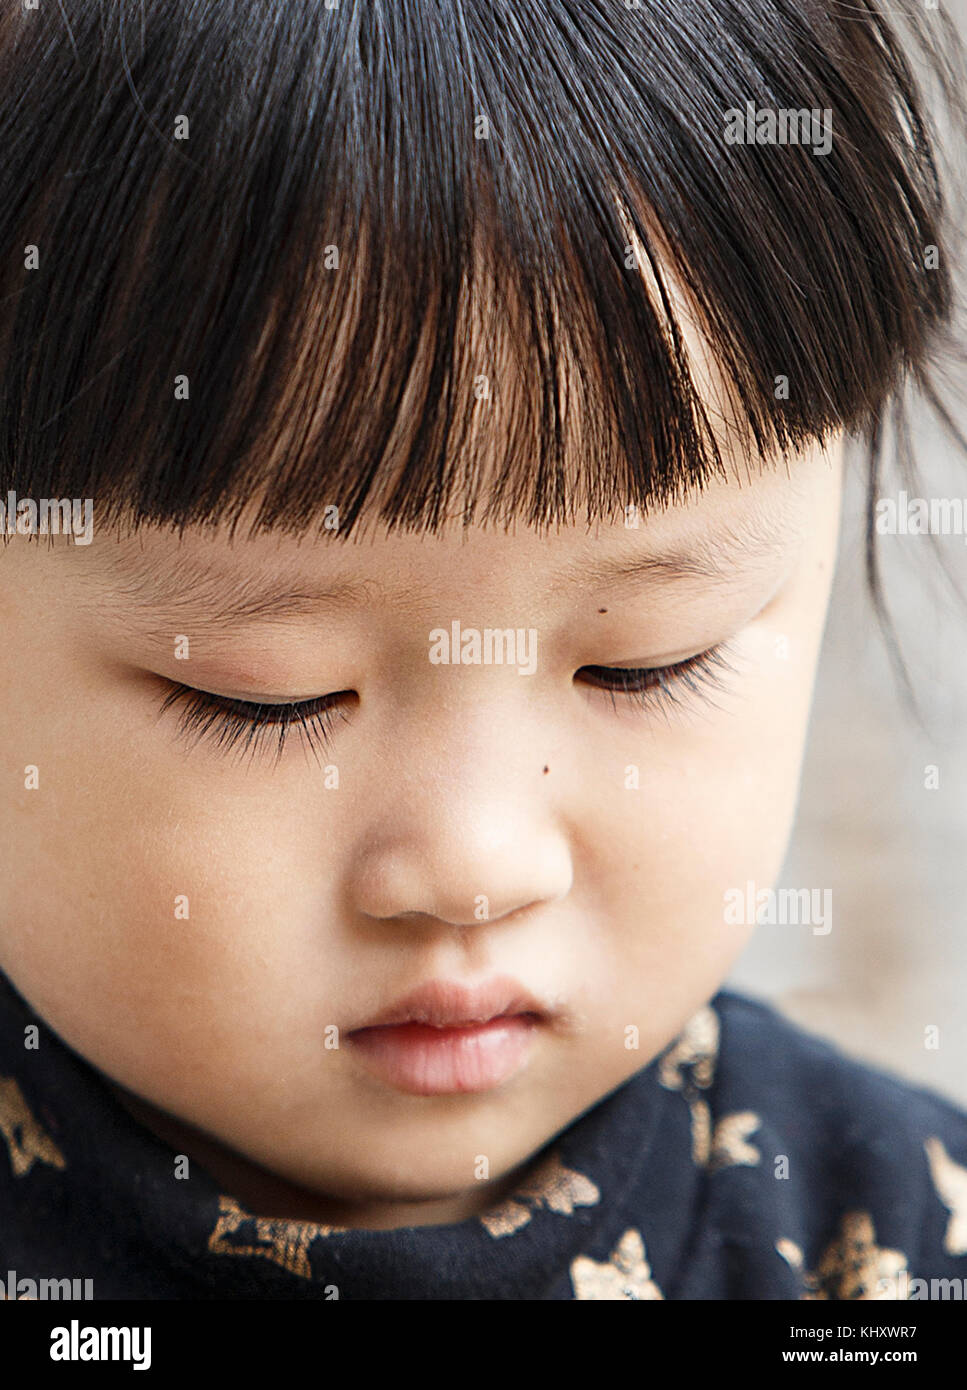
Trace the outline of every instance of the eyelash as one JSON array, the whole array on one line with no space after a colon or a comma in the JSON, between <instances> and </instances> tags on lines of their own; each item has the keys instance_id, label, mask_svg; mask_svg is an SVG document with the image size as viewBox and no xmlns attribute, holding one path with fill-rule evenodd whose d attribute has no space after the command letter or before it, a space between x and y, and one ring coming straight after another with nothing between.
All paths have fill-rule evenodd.
<instances>
[{"instance_id":1,"label":"eyelash","mask_svg":"<svg viewBox=\"0 0 967 1390\"><path fill-rule=\"evenodd\" d=\"M582 671L604 673L614 684L595 687L610 693L613 708L617 709L615 694L623 694L631 697L635 704L647 711L657 710L666 714L678 707L689 697L694 697L707 704L714 705L708 694L709 689L723 691L728 685L720 679L720 673L737 674L736 666L727 658L733 654L732 643L724 642L708 650L674 664L652 668L632 668L584 667Z\"/></svg>"},{"instance_id":2,"label":"eyelash","mask_svg":"<svg viewBox=\"0 0 967 1390\"><path fill-rule=\"evenodd\" d=\"M277 730L276 761L280 758L290 730L298 725L304 737L304 743L315 755L328 746L337 718L346 719L345 711L338 703L340 693L289 704L264 704L215 695L180 683L171 690L161 705L161 713L181 705L179 731L192 745L209 737L224 751L239 749L241 755L261 753L273 730ZM617 668L590 666L580 669L606 678L614 684L593 686L610 694L613 708L617 709L616 694L628 695L641 709L668 712L690 696L712 704L706 689L724 689L719 672L737 673L725 654L732 649L727 641L683 661L655 668Z\"/></svg>"},{"instance_id":3,"label":"eyelash","mask_svg":"<svg viewBox=\"0 0 967 1390\"><path fill-rule=\"evenodd\" d=\"M316 756L327 747L337 717L346 718L345 711L336 704L340 694L332 694L306 701L286 704L265 704L222 697L184 685L175 685L162 703L161 713L180 705L179 732L188 739L191 746L210 737L218 748L227 752L237 748L242 757L263 751L273 729L277 730L276 761L281 757L290 729L298 725L303 735L304 746Z\"/></svg>"}]
</instances>

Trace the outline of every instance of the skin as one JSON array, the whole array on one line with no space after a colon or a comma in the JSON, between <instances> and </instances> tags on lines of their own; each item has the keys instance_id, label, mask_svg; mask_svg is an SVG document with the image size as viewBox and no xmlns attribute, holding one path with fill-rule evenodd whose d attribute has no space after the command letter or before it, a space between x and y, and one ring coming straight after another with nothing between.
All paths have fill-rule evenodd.
<instances>
[{"instance_id":1,"label":"skin","mask_svg":"<svg viewBox=\"0 0 967 1390\"><path fill-rule=\"evenodd\" d=\"M754 929L724 922L725 890L776 881L791 829L839 525L842 465L839 443L740 481L721 481L630 529L620 520L539 531L377 535L376 544L187 532L183 541L158 529L124 539L97 532L89 548L16 536L0 552L0 612L9 654L0 690L0 742L10 793L0 799L0 967L58 1035L108 1077L131 1112L258 1213L373 1228L453 1222L477 1214L519 1180L544 1143L654 1058L719 987ZM348 1033L433 977L478 982L506 972L555 1006L554 1022L539 1029L526 1066L494 1091L448 1096L407 1095L372 1077L349 1046L325 1047L327 1025ZM350 577L381 586L380 601L217 628L189 584L176 614L140 611L124 576L139 557L181 574L184 562L207 561L236 585L289 575L306 589ZM287 701L347 690L346 715L317 764L293 731L278 763L270 744L250 759L181 736L177 712L158 713L171 680L239 698ZM776 541L770 556L734 565L724 583L656 571L616 590L555 579L559 567L683 548L753 520ZM579 677L585 666L655 666L686 658L728 639L736 675L720 674L723 687L650 712ZM533 676L503 665L431 665L428 632L456 620L467 626L536 629L539 659ZM339 767L339 789L326 788L323 764ZM39 789L23 788L26 765L39 767ZM189 660L174 657L177 634L190 638ZM190 920L175 919L178 894L189 896ZM479 1155L489 1158L489 1181L474 1176ZM487 921L475 915L479 894L490 902ZM625 1046L629 1025L638 1027L638 1049Z\"/></svg>"}]
</instances>

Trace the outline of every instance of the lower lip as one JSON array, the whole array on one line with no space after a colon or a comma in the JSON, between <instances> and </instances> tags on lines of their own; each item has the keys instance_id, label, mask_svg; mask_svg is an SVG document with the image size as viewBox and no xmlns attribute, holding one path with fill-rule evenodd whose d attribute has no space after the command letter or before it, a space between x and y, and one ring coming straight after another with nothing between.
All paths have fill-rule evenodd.
<instances>
[{"instance_id":1,"label":"lower lip","mask_svg":"<svg viewBox=\"0 0 967 1390\"><path fill-rule=\"evenodd\" d=\"M539 1021L534 1014L501 1016L486 1023L463 1027L437 1027L415 1023L364 1029L347 1035L367 1065L382 1079L399 1090L420 1096L489 1091L508 1079L525 1063Z\"/></svg>"}]
</instances>

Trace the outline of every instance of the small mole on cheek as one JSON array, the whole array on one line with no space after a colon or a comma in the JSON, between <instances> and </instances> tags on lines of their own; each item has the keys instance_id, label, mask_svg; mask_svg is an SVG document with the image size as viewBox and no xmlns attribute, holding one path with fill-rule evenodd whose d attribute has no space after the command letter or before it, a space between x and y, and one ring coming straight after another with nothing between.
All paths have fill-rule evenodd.
<instances>
[{"instance_id":1,"label":"small mole on cheek","mask_svg":"<svg viewBox=\"0 0 967 1390\"><path fill-rule=\"evenodd\" d=\"M546 764L543 768L543 773L546 774L549 772L549 768Z\"/></svg>"},{"instance_id":2,"label":"small mole on cheek","mask_svg":"<svg viewBox=\"0 0 967 1390\"><path fill-rule=\"evenodd\" d=\"M605 608L603 608L598 610L599 614L603 614L607 613L608 610Z\"/></svg>"}]
</instances>

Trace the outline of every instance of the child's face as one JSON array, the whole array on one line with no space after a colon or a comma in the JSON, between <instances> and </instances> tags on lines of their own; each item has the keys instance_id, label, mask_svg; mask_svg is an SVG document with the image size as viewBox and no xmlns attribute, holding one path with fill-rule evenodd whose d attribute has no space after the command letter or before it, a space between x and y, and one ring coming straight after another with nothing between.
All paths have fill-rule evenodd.
<instances>
[{"instance_id":1,"label":"child's face","mask_svg":"<svg viewBox=\"0 0 967 1390\"><path fill-rule=\"evenodd\" d=\"M61 1037L111 1079L179 1122L168 1130L251 1200L280 1204L270 1174L287 1184L289 1215L329 1215L355 1225L455 1220L484 1207L504 1180L563 1127L650 1061L721 983L753 929L724 922L725 891L774 883L793 816L812 686L834 562L841 478L840 452L804 454L792 468L713 485L690 502L627 525L459 534L303 540L146 532L123 541L96 532L90 548L13 538L0 558L5 657L0 720L8 793L0 801L0 966ZM409 1044L385 1072L352 1035L426 981L484 982L509 975L548 1013L541 1022L511 1024L490 1074L454 1070L443 1034L430 1044L422 1094ZM277 729L243 759L209 735L193 745L179 731L180 707L158 713L171 681L242 700L279 703L346 691L330 744L315 761L296 727L276 762ZM643 710L621 690L612 695L581 668L667 666L726 640L732 665L704 695L677 687L680 704ZM774 550L726 562L722 579L657 566L618 587L590 583L581 573L620 559L689 555L754 526ZM523 629L522 665L536 633L536 667L432 662L433 629ZM266 597L281 582L302 598L261 617L223 619L227 604ZM357 600L330 607L307 597L348 579L367 586ZM25 789L26 767L37 766L40 785ZM153 569L169 594L155 603Z\"/></svg>"}]
</instances>

